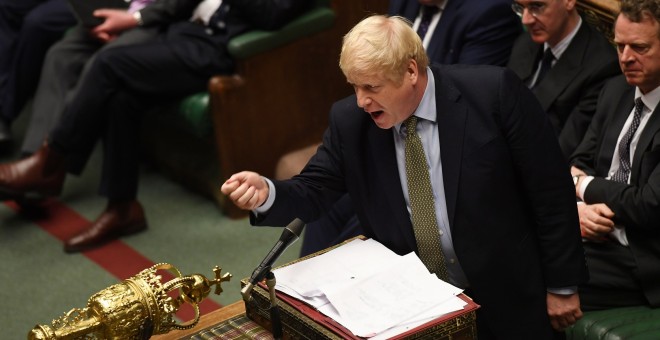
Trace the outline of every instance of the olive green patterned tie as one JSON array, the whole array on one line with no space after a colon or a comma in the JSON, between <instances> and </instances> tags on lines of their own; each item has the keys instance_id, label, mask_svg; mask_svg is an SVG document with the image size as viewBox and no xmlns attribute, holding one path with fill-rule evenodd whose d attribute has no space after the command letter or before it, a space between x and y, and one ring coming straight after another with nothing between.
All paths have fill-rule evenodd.
<instances>
[{"instance_id":1,"label":"olive green patterned tie","mask_svg":"<svg viewBox=\"0 0 660 340\"><path fill-rule=\"evenodd\" d=\"M417 117L413 115L404 122L407 132L405 146L405 161L408 190L412 215L412 222L420 258L430 272L434 273L441 279L447 282L448 276L441 244L435 209L433 193L426 159L422 143L420 138L416 131Z\"/></svg>"}]
</instances>

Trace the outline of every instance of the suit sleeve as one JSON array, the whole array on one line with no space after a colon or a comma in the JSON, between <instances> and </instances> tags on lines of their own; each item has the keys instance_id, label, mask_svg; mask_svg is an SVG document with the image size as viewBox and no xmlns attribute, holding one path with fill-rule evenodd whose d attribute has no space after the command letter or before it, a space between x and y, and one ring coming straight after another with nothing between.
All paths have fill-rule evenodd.
<instances>
[{"instance_id":1,"label":"suit sleeve","mask_svg":"<svg viewBox=\"0 0 660 340\"><path fill-rule=\"evenodd\" d=\"M517 170L523 194L528 202L535 225L535 229L538 239L543 273L548 287L563 287L581 284L586 278L586 268L579 230L579 225L573 187L568 165L559 148L553 128L535 97L511 71L506 71L502 82L500 94L501 108L501 127L508 143L514 165Z\"/></svg>"},{"instance_id":2,"label":"suit sleeve","mask_svg":"<svg viewBox=\"0 0 660 340\"><path fill-rule=\"evenodd\" d=\"M601 177L597 177L588 185L584 195L584 201L591 204L596 203L605 203L615 214L615 221L624 225L628 228L638 228L647 229L651 231L657 230L657 226L660 225L660 167L657 162L660 161L660 149L654 151L656 164L649 178L648 182L639 185L619 183L607 180Z\"/></svg>"},{"instance_id":3,"label":"suit sleeve","mask_svg":"<svg viewBox=\"0 0 660 340\"><path fill-rule=\"evenodd\" d=\"M193 11L201 0L157 0L140 10L144 26L152 26L167 25L174 22L188 20L191 16Z\"/></svg>"},{"instance_id":4,"label":"suit sleeve","mask_svg":"<svg viewBox=\"0 0 660 340\"><path fill-rule=\"evenodd\" d=\"M334 203L346 192L343 167L343 160L340 152L341 148L340 134L342 129L338 125L336 111L338 104L335 104L331 112L329 126L323 137L323 143L301 172L301 173L288 180L279 181L273 180L276 190L276 198L272 207L266 214L252 219L253 223L259 225L285 225L296 217L306 222L314 221L331 208Z\"/></svg>"}]
</instances>

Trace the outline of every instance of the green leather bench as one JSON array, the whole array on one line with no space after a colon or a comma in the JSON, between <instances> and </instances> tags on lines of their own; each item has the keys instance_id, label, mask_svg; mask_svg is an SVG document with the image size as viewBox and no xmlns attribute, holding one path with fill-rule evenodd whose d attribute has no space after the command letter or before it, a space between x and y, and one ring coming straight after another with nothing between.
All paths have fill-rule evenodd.
<instances>
[{"instance_id":1,"label":"green leather bench","mask_svg":"<svg viewBox=\"0 0 660 340\"><path fill-rule=\"evenodd\" d=\"M567 340L620 340L624 339L637 340L647 339L652 340L656 340L660 339L660 308L652 309L648 307L641 306L639 307L631 307L611 309L609 310L585 312L583 318L566 331Z\"/></svg>"}]
</instances>

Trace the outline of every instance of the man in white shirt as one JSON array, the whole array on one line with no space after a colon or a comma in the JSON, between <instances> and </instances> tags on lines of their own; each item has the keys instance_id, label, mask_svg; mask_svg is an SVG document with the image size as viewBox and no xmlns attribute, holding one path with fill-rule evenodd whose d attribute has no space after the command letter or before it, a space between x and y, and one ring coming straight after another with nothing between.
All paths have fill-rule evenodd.
<instances>
[{"instance_id":1,"label":"man in white shirt","mask_svg":"<svg viewBox=\"0 0 660 340\"><path fill-rule=\"evenodd\" d=\"M660 97L660 14L657 0L624 0L615 25L615 41L623 75L612 80L605 85L598 102L597 111L584 139L577 149L571 161L578 205L581 228L590 276L589 283L580 286L580 297L585 310L641 305L660 306L660 170L660 117L656 110Z\"/></svg>"}]
</instances>

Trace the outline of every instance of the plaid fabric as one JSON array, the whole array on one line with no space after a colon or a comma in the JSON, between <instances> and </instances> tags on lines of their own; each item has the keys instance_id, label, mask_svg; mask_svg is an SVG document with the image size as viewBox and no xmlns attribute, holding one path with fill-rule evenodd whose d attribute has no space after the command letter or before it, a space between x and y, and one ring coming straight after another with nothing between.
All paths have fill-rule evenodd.
<instances>
[{"instance_id":1,"label":"plaid fabric","mask_svg":"<svg viewBox=\"0 0 660 340\"><path fill-rule=\"evenodd\" d=\"M199 340L217 340L234 339L241 340L245 339L256 340L270 340L274 339L272 334L244 315L240 315L229 319L219 324L207 329L203 330L196 334L190 337L190 339Z\"/></svg>"}]
</instances>

